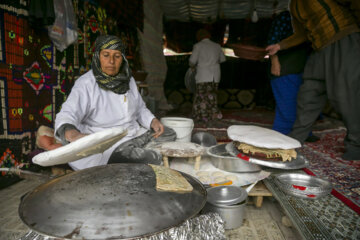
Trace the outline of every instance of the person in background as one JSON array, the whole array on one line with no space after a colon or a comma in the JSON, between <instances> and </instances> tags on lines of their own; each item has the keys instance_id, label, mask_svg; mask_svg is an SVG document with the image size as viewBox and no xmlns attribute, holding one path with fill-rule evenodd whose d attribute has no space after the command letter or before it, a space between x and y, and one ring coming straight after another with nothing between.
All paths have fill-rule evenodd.
<instances>
[{"instance_id":1,"label":"person in background","mask_svg":"<svg viewBox=\"0 0 360 240\"><path fill-rule=\"evenodd\" d=\"M97 37L95 44L95 49L92 61L91 70L79 77L76 81L67 99L63 104L60 112L56 115L55 122L55 137L61 141L63 145L70 143L86 135L114 127L122 127L128 131L128 134L118 142L101 154L95 154L68 164L75 170L78 170L90 167L120 162L160 164L162 161L161 154L149 149L144 149L145 145L152 141L174 141L176 138L176 132L170 128L164 127L161 123L146 107L139 92L134 79L131 75L128 63L125 56L125 46L119 38L115 36L106 35Z\"/></svg>"},{"instance_id":2,"label":"person in background","mask_svg":"<svg viewBox=\"0 0 360 240\"><path fill-rule=\"evenodd\" d=\"M327 97L337 112L341 113L347 132L344 142L345 152L341 157L346 160L360 160L360 56L360 0L324 0L320 1L306 0L291 0L289 5L294 33L287 38L277 43L269 45L266 49L270 55L274 55L280 50L287 49L305 42L310 41L314 50L308 58L303 75L304 82L300 87L297 102L297 117L292 130L289 135L303 142L307 138L313 124L318 117L326 103Z\"/></svg>"},{"instance_id":3,"label":"person in background","mask_svg":"<svg viewBox=\"0 0 360 240\"><path fill-rule=\"evenodd\" d=\"M270 64L271 84L276 104L275 112L275 116L273 124L273 130L275 130L286 135L290 133L296 118L297 95L302 81L302 75L306 61L311 49L308 43L303 43L299 45L279 52L277 54L270 56ZM275 16L272 22L270 29L267 43L269 45L277 43L293 34L293 30L291 24L291 16L288 10L284 10ZM305 141L314 141L319 140L319 138L311 134Z\"/></svg>"},{"instance_id":4,"label":"person in background","mask_svg":"<svg viewBox=\"0 0 360 240\"><path fill-rule=\"evenodd\" d=\"M193 47L192 53L189 60L189 64L191 68L196 68L196 73L195 77L196 83L196 90L193 103L192 116L195 122L206 123L211 120L216 119L222 119L222 114L217 105L217 91L221 76L220 63L224 62L226 59L220 45L210 40L211 35L206 29L201 29L195 34L198 41Z\"/></svg>"}]
</instances>

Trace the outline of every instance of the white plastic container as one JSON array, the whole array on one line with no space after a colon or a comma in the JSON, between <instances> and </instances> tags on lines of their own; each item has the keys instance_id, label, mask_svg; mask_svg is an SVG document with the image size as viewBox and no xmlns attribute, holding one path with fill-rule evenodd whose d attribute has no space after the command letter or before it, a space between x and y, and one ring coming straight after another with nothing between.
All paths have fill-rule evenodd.
<instances>
[{"instance_id":1,"label":"white plastic container","mask_svg":"<svg viewBox=\"0 0 360 240\"><path fill-rule=\"evenodd\" d=\"M189 118L175 117L164 117L160 119L160 120L164 126L170 127L171 128L176 132L177 136L176 141L181 142L190 142L191 140L191 134L194 127L194 122L193 120Z\"/></svg>"}]
</instances>

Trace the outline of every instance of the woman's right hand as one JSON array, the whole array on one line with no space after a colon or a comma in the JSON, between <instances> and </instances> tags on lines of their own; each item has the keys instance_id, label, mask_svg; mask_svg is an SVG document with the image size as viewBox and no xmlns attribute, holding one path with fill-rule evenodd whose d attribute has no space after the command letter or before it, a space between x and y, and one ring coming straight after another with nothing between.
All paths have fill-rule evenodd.
<instances>
[{"instance_id":1,"label":"woman's right hand","mask_svg":"<svg viewBox=\"0 0 360 240\"><path fill-rule=\"evenodd\" d=\"M79 130L73 129L69 129L71 130L66 130L65 133L65 139L70 142L73 142L85 136L87 136L87 134L83 134L78 131Z\"/></svg>"}]
</instances>

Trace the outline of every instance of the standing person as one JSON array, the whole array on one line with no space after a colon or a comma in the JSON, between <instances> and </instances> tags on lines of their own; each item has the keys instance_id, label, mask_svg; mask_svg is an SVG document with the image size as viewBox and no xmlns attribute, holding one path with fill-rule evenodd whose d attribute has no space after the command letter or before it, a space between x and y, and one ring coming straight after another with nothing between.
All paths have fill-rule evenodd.
<instances>
[{"instance_id":1,"label":"standing person","mask_svg":"<svg viewBox=\"0 0 360 240\"><path fill-rule=\"evenodd\" d=\"M360 0L324 0L320 1L306 0L291 0L289 5L294 29L294 34L278 43L270 45L266 48L270 55L274 55L280 50L290 48L306 41L311 41L314 51L308 59L304 70L303 79L304 81L300 88L298 95L297 112L297 117L293 129L289 135L297 139L302 142L307 138L313 124L321 112L326 102L326 95L334 107L341 115L348 132L344 140L345 152L341 157L346 160L360 160L360 38L360 29L358 25L360 21Z\"/></svg>"},{"instance_id":2,"label":"standing person","mask_svg":"<svg viewBox=\"0 0 360 240\"><path fill-rule=\"evenodd\" d=\"M296 101L299 88L302 82L302 75L308 54L309 54L310 46L306 43L304 43L286 50L280 51L276 54L270 56L270 61L271 85L276 104L275 111L275 116L273 124L273 130L275 130L286 135L289 134L296 119L296 109L297 101ZM269 45L277 43L286 38L292 35L293 31L291 24L291 16L288 10L283 10L273 19L270 29L267 43Z\"/></svg>"},{"instance_id":3,"label":"standing person","mask_svg":"<svg viewBox=\"0 0 360 240\"><path fill-rule=\"evenodd\" d=\"M196 68L196 73L195 77L196 83L196 90L193 104L192 115L195 121L205 123L214 119L222 119L222 114L217 105L217 91L220 80L221 72L220 67L220 63L224 62L226 59L220 45L210 40L211 35L206 29L199 29L196 35L198 41L193 48L192 54L189 60L189 64L191 68Z\"/></svg>"},{"instance_id":4,"label":"standing person","mask_svg":"<svg viewBox=\"0 0 360 240\"><path fill-rule=\"evenodd\" d=\"M161 154L149 149L144 149L145 145L151 141L173 141L177 138L175 131L162 125L160 121L147 109L138 90L134 79L131 74L125 55L125 46L119 38L115 36L106 35L97 37L95 44L95 51L93 56L91 70L79 77L76 81L67 99L63 104L60 112L56 115L55 124L55 137L61 141L63 145L76 140L86 135L114 127L122 127L128 131L128 134L118 142L101 154L95 154L68 164L75 170L78 170L109 163L126 162L131 162L159 164L162 162Z\"/></svg>"}]
</instances>

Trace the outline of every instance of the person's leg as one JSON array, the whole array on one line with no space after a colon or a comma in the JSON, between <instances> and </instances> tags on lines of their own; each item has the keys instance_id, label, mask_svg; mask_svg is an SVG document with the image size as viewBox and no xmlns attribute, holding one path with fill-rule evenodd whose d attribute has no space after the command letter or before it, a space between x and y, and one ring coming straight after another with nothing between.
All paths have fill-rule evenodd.
<instances>
[{"instance_id":1,"label":"person's leg","mask_svg":"<svg viewBox=\"0 0 360 240\"><path fill-rule=\"evenodd\" d=\"M162 155L155 151L150 149L146 149L145 146L150 142L156 142L175 141L176 137L176 132L172 129L164 126L164 133L157 138L153 138L154 131L150 130L138 137L130 140L121 144L114 150L109 159L108 164L115 163L141 163L161 165L162 161Z\"/></svg>"},{"instance_id":2,"label":"person's leg","mask_svg":"<svg viewBox=\"0 0 360 240\"><path fill-rule=\"evenodd\" d=\"M195 120L193 121L199 122L203 121L203 112L205 111L205 107L203 105L204 91L205 85L202 83L198 84L196 84L196 92L194 95L193 105L192 110L192 118Z\"/></svg>"},{"instance_id":3,"label":"person's leg","mask_svg":"<svg viewBox=\"0 0 360 240\"><path fill-rule=\"evenodd\" d=\"M326 69L328 73L326 81L329 99L335 110L341 114L344 124L348 130L344 140L345 152L342 159L351 160L360 160L360 56L360 33L355 33L345 37L329 46L327 50L327 57L332 60L329 64Z\"/></svg>"},{"instance_id":4,"label":"person's leg","mask_svg":"<svg viewBox=\"0 0 360 240\"><path fill-rule=\"evenodd\" d=\"M213 106L212 107L212 119L222 119L223 116L218 106L217 93L218 88L219 84L220 83L213 83L211 92L209 94L209 105Z\"/></svg>"},{"instance_id":5,"label":"person's leg","mask_svg":"<svg viewBox=\"0 0 360 240\"><path fill-rule=\"evenodd\" d=\"M291 130L295 121L296 117L296 106L297 102L296 100L298 91L302 81L301 74L292 74L284 76L278 77L271 80L271 84L274 96L276 102L275 117L273 125L273 129L284 134L288 134Z\"/></svg>"},{"instance_id":6,"label":"person's leg","mask_svg":"<svg viewBox=\"0 0 360 240\"><path fill-rule=\"evenodd\" d=\"M317 119L326 103L327 98L326 95L326 91L324 67L325 63L324 53L322 51L318 51L312 53L308 59L306 64L303 76L303 82L299 90L297 97L297 102L296 119L291 132L290 131L289 136L294 138L298 140L302 143L308 138L311 132L312 126Z\"/></svg>"}]
</instances>

